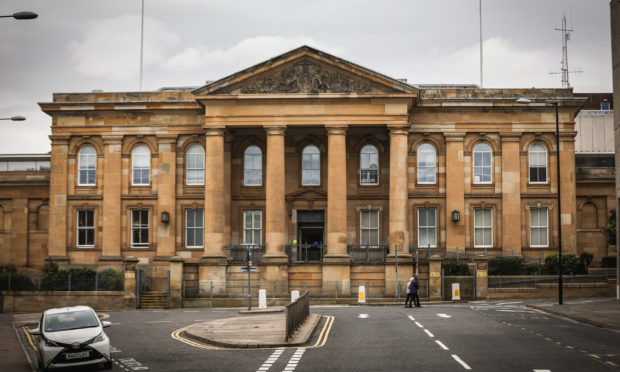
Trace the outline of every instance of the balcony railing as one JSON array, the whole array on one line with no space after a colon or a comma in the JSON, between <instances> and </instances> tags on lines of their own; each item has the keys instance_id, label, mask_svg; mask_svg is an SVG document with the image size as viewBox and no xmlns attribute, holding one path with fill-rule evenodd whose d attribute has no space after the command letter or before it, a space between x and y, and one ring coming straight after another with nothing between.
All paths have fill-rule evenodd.
<instances>
[{"instance_id":1,"label":"balcony railing","mask_svg":"<svg viewBox=\"0 0 620 372\"><path fill-rule=\"evenodd\" d=\"M322 244L298 244L294 245L287 245L286 248L288 255L290 263L313 263L322 262L323 257L327 246Z\"/></svg>"},{"instance_id":2,"label":"balcony railing","mask_svg":"<svg viewBox=\"0 0 620 372\"><path fill-rule=\"evenodd\" d=\"M252 253L252 260L253 264L261 262L263 256L265 252L265 246L259 245L230 245L223 247L229 251L228 262L230 264L246 264L249 259L249 254L250 248Z\"/></svg>"},{"instance_id":3,"label":"balcony railing","mask_svg":"<svg viewBox=\"0 0 620 372\"><path fill-rule=\"evenodd\" d=\"M348 252L351 258L351 262L355 264L364 263L385 263L386 256L388 252L388 245L348 245Z\"/></svg>"}]
</instances>

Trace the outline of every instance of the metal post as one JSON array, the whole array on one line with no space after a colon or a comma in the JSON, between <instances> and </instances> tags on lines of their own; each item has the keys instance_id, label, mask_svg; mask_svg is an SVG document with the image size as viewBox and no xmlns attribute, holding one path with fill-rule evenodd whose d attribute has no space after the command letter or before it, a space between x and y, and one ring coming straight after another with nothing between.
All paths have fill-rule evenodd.
<instances>
[{"instance_id":1,"label":"metal post","mask_svg":"<svg viewBox=\"0 0 620 372\"><path fill-rule=\"evenodd\" d=\"M9 271L8 280L8 291L11 291L11 274Z\"/></svg>"},{"instance_id":2,"label":"metal post","mask_svg":"<svg viewBox=\"0 0 620 372\"><path fill-rule=\"evenodd\" d=\"M476 273L476 267L474 267L473 272L473 298L475 302L476 300L477 295L476 290L476 280L477 282Z\"/></svg>"},{"instance_id":3,"label":"metal post","mask_svg":"<svg viewBox=\"0 0 620 372\"><path fill-rule=\"evenodd\" d=\"M273 298L276 298L276 282L277 281L273 280Z\"/></svg>"},{"instance_id":4,"label":"metal post","mask_svg":"<svg viewBox=\"0 0 620 372\"><path fill-rule=\"evenodd\" d=\"M182 297L185 298L186 298L186 289L185 280L183 280L182 283Z\"/></svg>"},{"instance_id":5,"label":"metal post","mask_svg":"<svg viewBox=\"0 0 620 372\"><path fill-rule=\"evenodd\" d=\"M366 284L366 297L368 298L370 296L369 291L369 282L367 279Z\"/></svg>"},{"instance_id":6,"label":"metal post","mask_svg":"<svg viewBox=\"0 0 620 372\"><path fill-rule=\"evenodd\" d=\"M556 151L557 183L558 214L558 248L559 270L559 277L558 290L559 304L562 305L563 303L563 291L562 268L562 226L561 215L562 217L561 208L561 194L560 165L560 152L559 129L559 102L554 102L555 107L556 127L555 135L556 139Z\"/></svg>"},{"instance_id":7,"label":"metal post","mask_svg":"<svg viewBox=\"0 0 620 372\"><path fill-rule=\"evenodd\" d=\"M335 298L338 298L338 281L336 281L335 284Z\"/></svg>"},{"instance_id":8,"label":"metal post","mask_svg":"<svg viewBox=\"0 0 620 372\"><path fill-rule=\"evenodd\" d=\"M399 293L400 293L399 289L398 272L398 246L399 245L395 244L395 266L396 288L396 299L399 299Z\"/></svg>"},{"instance_id":9,"label":"metal post","mask_svg":"<svg viewBox=\"0 0 620 372\"><path fill-rule=\"evenodd\" d=\"M457 245L456 250L456 260L458 263L459 259L459 248Z\"/></svg>"},{"instance_id":10,"label":"metal post","mask_svg":"<svg viewBox=\"0 0 620 372\"><path fill-rule=\"evenodd\" d=\"M71 274L69 274L68 277L68 290L70 293L71 289Z\"/></svg>"},{"instance_id":11,"label":"metal post","mask_svg":"<svg viewBox=\"0 0 620 372\"><path fill-rule=\"evenodd\" d=\"M444 279L445 281L445 275L443 267L441 270L441 299L444 300L445 298L445 284ZM427 290L427 296L430 297L430 295ZM430 282L430 279L429 280ZM428 284L428 281L427 282Z\"/></svg>"},{"instance_id":12,"label":"metal post","mask_svg":"<svg viewBox=\"0 0 620 372\"><path fill-rule=\"evenodd\" d=\"M213 280L212 282L211 280L210 285L210 298L213 298L214 292Z\"/></svg>"},{"instance_id":13,"label":"metal post","mask_svg":"<svg viewBox=\"0 0 620 372\"><path fill-rule=\"evenodd\" d=\"M170 271L168 271L167 274L167 307L169 310L170 306Z\"/></svg>"},{"instance_id":14,"label":"metal post","mask_svg":"<svg viewBox=\"0 0 620 372\"><path fill-rule=\"evenodd\" d=\"M98 272L96 272L95 281L95 291L98 291Z\"/></svg>"},{"instance_id":15,"label":"metal post","mask_svg":"<svg viewBox=\"0 0 620 372\"><path fill-rule=\"evenodd\" d=\"M38 290L40 293L41 289L41 274L39 274L38 277Z\"/></svg>"},{"instance_id":16,"label":"metal post","mask_svg":"<svg viewBox=\"0 0 620 372\"><path fill-rule=\"evenodd\" d=\"M419 259L418 249L416 249L416 264L415 268L416 276L418 275Z\"/></svg>"}]
</instances>

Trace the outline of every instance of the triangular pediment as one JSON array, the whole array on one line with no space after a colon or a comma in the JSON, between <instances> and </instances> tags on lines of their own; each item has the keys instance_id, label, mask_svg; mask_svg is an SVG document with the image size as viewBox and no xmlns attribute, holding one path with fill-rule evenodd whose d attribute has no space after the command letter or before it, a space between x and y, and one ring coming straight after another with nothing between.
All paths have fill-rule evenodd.
<instances>
[{"instance_id":1,"label":"triangular pediment","mask_svg":"<svg viewBox=\"0 0 620 372\"><path fill-rule=\"evenodd\" d=\"M286 196L286 200L300 199L311 200L322 200L327 198L327 193L322 190L321 188L304 188L288 194Z\"/></svg>"},{"instance_id":2,"label":"triangular pediment","mask_svg":"<svg viewBox=\"0 0 620 372\"><path fill-rule=\"evenodd\" d=\"M200 96L207 95L296 94L382 94L417 93L417 89L401 81L386 76L331 55L306 46L303 46L292 51L197 89L193 93Z\"/></svg>"}]
</instances>

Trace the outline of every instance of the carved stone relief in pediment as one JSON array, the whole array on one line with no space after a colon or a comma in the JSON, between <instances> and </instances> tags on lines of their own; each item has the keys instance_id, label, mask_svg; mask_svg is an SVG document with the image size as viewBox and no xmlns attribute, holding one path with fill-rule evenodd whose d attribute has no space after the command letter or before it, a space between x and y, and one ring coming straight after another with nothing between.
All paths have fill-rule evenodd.
<instances>
[{"instance_id":1,"label":"carved stone relief in pediment","mask_svg":"<svg viewBox=\"0 0 620 372\"><path fill-rule=\"evenodd\" d=\"M312 62L305 61L284 68L276 72L251 82L241 87L240 92L244 94L287 93L365 93L371 91L371 86L367 82L354 78Z\"/></svg>"}]
</instances>

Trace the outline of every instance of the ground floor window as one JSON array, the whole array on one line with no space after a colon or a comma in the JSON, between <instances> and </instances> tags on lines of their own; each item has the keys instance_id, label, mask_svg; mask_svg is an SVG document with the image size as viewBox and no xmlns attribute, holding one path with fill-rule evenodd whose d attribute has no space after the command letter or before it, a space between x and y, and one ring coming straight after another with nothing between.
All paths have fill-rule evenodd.
<instances>
[{"instance_id":1,"label":"ground floor window","mask_svg":"<svg viewBox=\"0 0 620 372\"><path fill-rule=\"evenodd\" d=\"M492 247L493 242L492 237L493 228L492 221L492 208L475 208L474 211L474 247Z\"/></svg>"},{"instance_id":2,"label":"ground floor window","mask_svg":"<svg viewBox=\"0 0 620 372\"><path fill-rule=\"evenodd\" d=\"M548 208L530 208L530 247L548 247Z\"/></svg>"},{"instance_id":3,"label":"ground floor window","mask_svg":"<svg viewBox=\"0 0 620 372\"><path fill-rule=\"evenodd\" d=\"M203 247L204 228L203 209L187 209L186 212L186 248L199 248Z\"/></svg>"},{"instance_id":4,"label":"ground floor window","mask_svg":"<svg viewBox=\"0 0 620 372\"><path fill-rule=\"evenodd\" d=\"M436 208L418 208L418 247L433 247L433 248L437 246L437 237L436 214Z\"/></svg>"},{"instance_id":5,"label":"ground floor window","mask_svg":"<svg viewBox=\"0 0 620 372\"><path fill-rule=\"evenodd\" d=\"M360 210L360 245L379 245L379 210Z\"/></svg>"},{"instance_id":6,"label":"ground floor window","mask_svg":"<svg viewBox=\"0 0 620 372\"><path fill-rule=\"evenodd\" d=\"M261 245L262 235L262 211L244 211L244 219L243 240L243 244L254 245Z\"/></svg>"},{"instance_id":7,"label":"ground floor window","mask_svg":"<svg viewBox=\"0 0 620 372\"><path fill-rule=\"evenodd\" d=\"M148 247L149 243L149 214L147 209L137 209L131 211L131 218L132 222L131 227L131 243L132 247L137 247L139 248Z\"/></svg>"},{"instance_id":8,"label":"ground floor window","mask_svg":"<svg viewBox=\"0 0 620 372\"><path fill-rule=\"evenodd\" d=\"M77 247L84 248L89 248L94 247L94 237L95 233L94 216L94 210L77 210Z\"/></svg>"}]
</instances>

